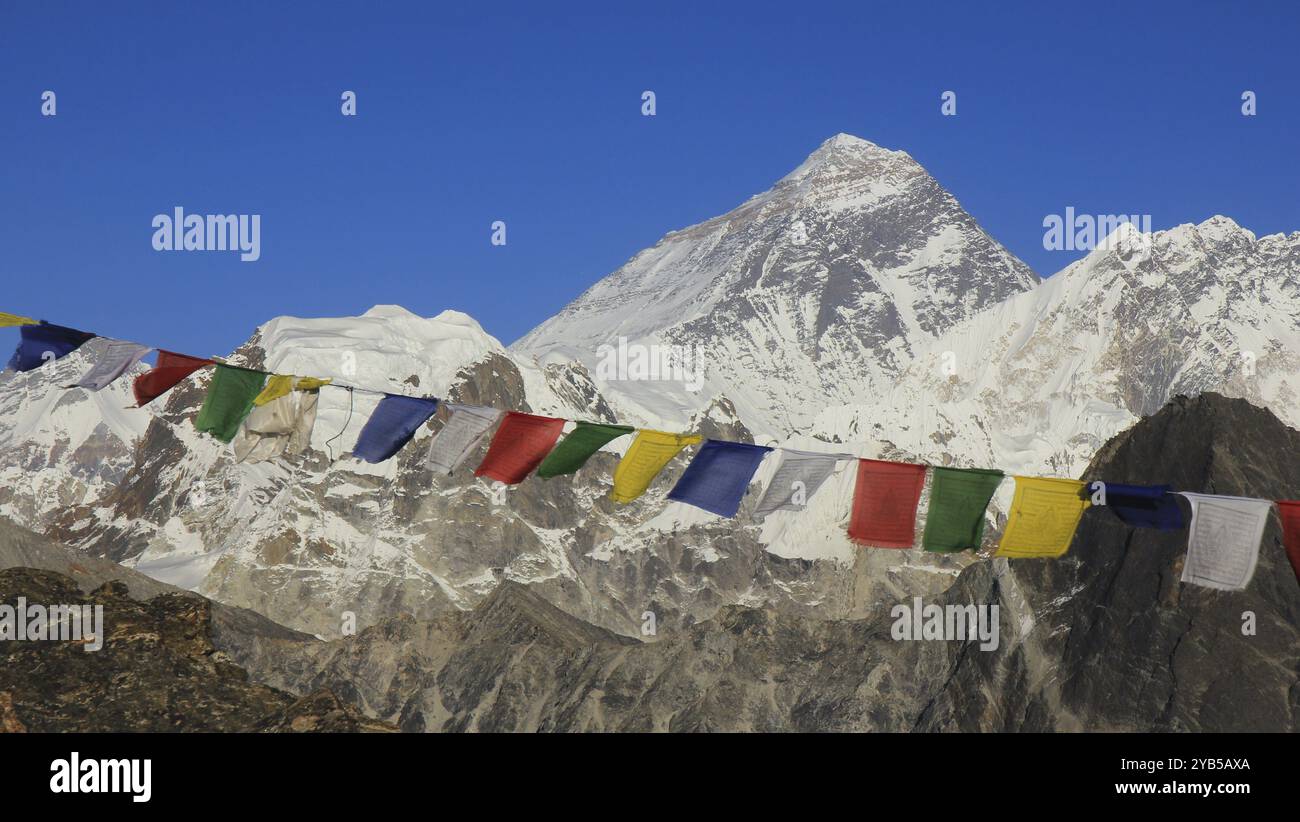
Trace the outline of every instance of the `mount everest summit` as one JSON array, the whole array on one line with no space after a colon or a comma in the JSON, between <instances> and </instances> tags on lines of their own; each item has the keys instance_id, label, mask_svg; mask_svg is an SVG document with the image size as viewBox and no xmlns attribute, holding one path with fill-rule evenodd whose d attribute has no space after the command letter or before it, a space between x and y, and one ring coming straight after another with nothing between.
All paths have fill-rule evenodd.
<instances>
[{"instance_id":1,"label":"mount everest summit","mask_svg":"<svg viewBox=\"0 0 1300 822\"><path fill-rule=\"evenodd\" d=\"M979 227L948 192L908 155L841 134L825 142L802 164L773 187L725 215L665 236L516 343L512 350L544 362L579 361L595 372L599 347L623 337L633 344L681 346L704 352L705 396L725 394L747 424L777 436L804 432L822 408L869 400L885 392L921 347L968 318L1034 286L1039 278ZM669 381L604 385L611 401L654 424L674 425L698 407L699 400Z\"/></svg>"},{"instance_id":2,"label":"mount everest summit","mask_svg":"<svg viewBox=\"0 0 1300 822\"><path fill-rule=\"evenodd\" d=\"M1264 406L1294 426L1300 414L1300 233L1258 238L1223 216L1138 237L1132 230L1043 281L993 239L912 157L838 134L774 186L725 215L667 235L508 348L454 310L426 320L395 306L377 306L358 318L270 320L236 351L231 361L278 372L340 378L347 383L544 413L819 449L1078 477L1103 443L1176 395L1213 390ZM0 375L0 516L160 579L322 636L335 636L345 611L367 626L394 615L470 609L506 580L525 583L569 613L620 633L636 635L652 612L661 628L694 624L729 604L765 604L820 617L861 617L886 600L944 590L970 558L855 549L844 536L853 472L842 470L802 511L751 522L752 490L738 519L727 521L663 499L688 456L671 464L642 501L619 507L605 499L613 466L629 438L617 441L573 478L531 479L503 493L472 477L473 460L451 477L433 477L422 463L441 413L392 461L374 466L345 457L376 399L325 388L310 452L292 460L246 466L192 426L209 375L195 376L146 409L131 410L126 379L97 394L65 389L93 360L93 343L32 373ZM618 379L601 362L619 344L703 352L703 382Z\"/></svg>"}]
</instances>

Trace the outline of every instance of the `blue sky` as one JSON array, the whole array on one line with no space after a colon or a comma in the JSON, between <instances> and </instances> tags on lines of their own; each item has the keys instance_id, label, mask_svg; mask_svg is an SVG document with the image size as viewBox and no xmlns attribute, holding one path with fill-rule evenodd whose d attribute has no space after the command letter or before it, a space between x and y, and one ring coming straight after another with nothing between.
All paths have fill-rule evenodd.
<instances>
[{"instance_id":1,"label":"blue sky","mask_svg":"<svg viewBox=\"0 0 1300 822\"><path fill-rule=\"evenodd\" d=\"M0 309L200 355L226 353L272 315L354 315L377 303L399 303L425 316L460 308L508 344L663 234L728 210L788 172L822 141L841 130L912 154L998 239L1043 275L1053 273L1079 255L1042 249L1043 217L1072 206L1084 213L1150 213L1156 229L1224 213L1258 234L1300 230L1300 50L1294 47L1300 16L1295 3L1099 3L1057 8L1041 3L842 3L652 3L620 11L615 3L357 4L134 4L5 2L0 8ZM261 260L242 264L235 254L154 252L151 219L179 205L191 212L262 214ZM957 91L958 116L940 116L940 93ZM340 115L340 93L358 93L358 117ZM1257 92L1259 115L1241 117L1241 92ZM57 92L57 117L40 116L41 92ZM658 116L641 117L641 92L657 93ZM508 245L489 243L492 221L507 221Z\"/></svg>"}]
</instances>

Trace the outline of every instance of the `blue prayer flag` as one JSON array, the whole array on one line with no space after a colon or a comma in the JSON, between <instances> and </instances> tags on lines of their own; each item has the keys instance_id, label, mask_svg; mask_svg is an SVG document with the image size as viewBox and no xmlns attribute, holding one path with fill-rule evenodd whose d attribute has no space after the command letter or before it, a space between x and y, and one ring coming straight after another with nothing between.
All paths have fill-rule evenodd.
<instances>
[{"instance_id":1,"label":"blue prayer flag","mask_svg":"<svg viewBox=\"0 0 1300 822\"><path fill-rule=\"evenodd\" d=\"M714 440L706 440L679 480L668 495L669 499L686 503L728 518L735 516L750 482L763 458L772 449L764 446Z\"/></svg>"},{"instance_id":2,"label":"blue prayer flag","mask_svg":"<svg viewBox=\"0 0 1300 822\"><path fill-rule=\"evenodd\" d=\"M47 361L58 359L74 351L89 340L95 338L94 334L43 322L36 325L27 325L20 327L20 341L16 350L8 363L8 367L20 372L26 372L39 367Z\"/></svg>"},{"instance_id":3,"label":"blue prayer flag","mask_svg":"<svg viewBox=\"0 0 1300 822\"><path fill-rule=\"evenodd\" d=\"M1163 530L1176 530L1185 527L1184 515L1168 485L1150 486L1129 485L1105 482L1105 505L1122 521L1129 526L1152 528Z\"/></svg>"},{"instance_id":4,"label":"blue prayer flag","mask_svg":"<svg viewBox=\"0 0 1300 822\"><path fill-rule=\"evenodd\" d=\"M414 435L420 426L426 422L436 411L438 400L434 398L423 398L386 394L374 411L362 430L352 451L353 456L371 463L383 462L398 452Z\"/></svg>"}]
</instances>

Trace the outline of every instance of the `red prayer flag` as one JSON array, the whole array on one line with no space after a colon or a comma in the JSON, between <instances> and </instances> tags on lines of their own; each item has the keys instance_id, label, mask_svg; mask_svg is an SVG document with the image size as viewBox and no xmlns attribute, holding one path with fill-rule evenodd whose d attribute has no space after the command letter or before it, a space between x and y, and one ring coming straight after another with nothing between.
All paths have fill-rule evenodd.
<instances>
[{"instance_id":1,"label":"red prayer flag","mask_svg":"<svg viewBox=\"0 0 1300 822\"><path fill-rule=\"evenodd\" d=\"M156 365L149 371L136 378L133 383L133 389L138 407L142 407L169 390L198 369L207 365L215 364L212 360L196 358L159 349Z\"/></svg>"},{"instance_id":2,"label":"red prayer flag","mask_svg":"<svg viewBox=\"0 0 1300 822\"><path fill-rule=\"evenodd\" d=\"M1300 499L1290 501L1276 501L1283 528L1283 539L1287 555L1297 579L1300 584Z\"/></svg>"},{"instance_id":3,"label":"red prayer flag","mask_svg":"<svg viewBox=\"0 0 1300 822\"><path fill-rule=\"evenodd\" d=\"M555 445L565 424L565 419L539 416L511 411L506 416L492 440L484 460L475 471L475 476L484 476L508 484L515 484L520 482L539 465Z\"/></svg>"},{"instance_id":4,"label":"red prayer flag","mask_svg":"<svg viewBox=\"0 0 1300 822\"><path fill-rule=\"evenodd\" d=\"M891 548L910 548L914 545L916 510L924 483L925 465L859 459L852 512L848 533L850 539L858 544Z\"/></svg>"}]
</instances>

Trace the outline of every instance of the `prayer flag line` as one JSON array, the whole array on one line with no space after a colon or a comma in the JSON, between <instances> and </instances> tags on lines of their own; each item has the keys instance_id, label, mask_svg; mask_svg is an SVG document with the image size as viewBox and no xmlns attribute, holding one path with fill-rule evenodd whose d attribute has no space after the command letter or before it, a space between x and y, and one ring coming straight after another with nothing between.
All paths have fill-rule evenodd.
<instances>
[{"instance_id":1,"label":"prayer flag line","mask_svg":"<svg viewBox=\"0 0 1300 822\"><path fill-rule=\"evenodd\" d=\"M980 548L988 505L1005 476L999 469L957 468L926 463L887 461L761 445L483 407L448 404L451 415L431 443L428 468L449 473L497 426L486 455L474 474L512 485L535 473L542 478L574 473L609 442L627 434L637 435L615 468L610 499L626 503L637 499L684 448L703 443L666 497L728 518L734 517L765 455L778 450L783 456L753 512L755 520L778 510L799 510L842 462L856 460L858 466L848 538L855 543L891 548L913 548L916 513L928 473L932 483L922 545L926 551L952 552ZM1057 478L1015 476L1015 493L995 557L1059 557L1068 551L1082 516L1090 505L1109 507L1126 526L1173 530L1185 520L1173 497L1188 499L1192 515L1182 581L1227 590L1243 590L1253 576L1268 515L1277 507L1288 558L1300 583L1300 501L1247 498L1173 491L1167 486L1138 486ZM216 368L194 425L234 448L238 461L256 461L305 450L316 415L315 396L323 386L383 396L358 437L353 457L378 463L393 457L439 409L441 400L348 385L329 378L297 377L158 349L155 366L132 381L138 408L159 397L199 369ZM7 366L22 373L68 355L95 338L107 342L90 371L68 389L102 390L154 349L0 311L0 326L17 326L22 340Z\"/></svg>"}]
</instances>

